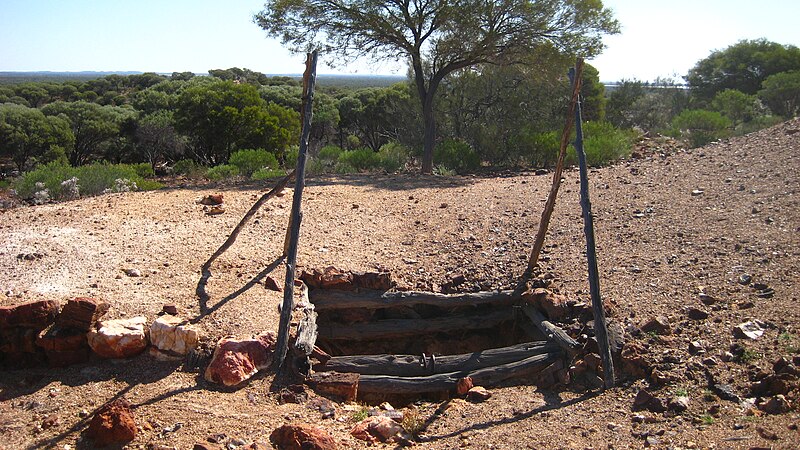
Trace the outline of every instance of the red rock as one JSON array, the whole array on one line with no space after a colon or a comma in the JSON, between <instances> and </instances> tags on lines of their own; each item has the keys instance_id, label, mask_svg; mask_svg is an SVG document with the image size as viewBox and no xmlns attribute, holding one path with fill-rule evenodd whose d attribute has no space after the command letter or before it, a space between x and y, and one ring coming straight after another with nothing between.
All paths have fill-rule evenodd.
<instances>
[{"instance_id":1,"label":"red rock","mask_svg":"<svg viewBox=\"0 0 800 450\"><path fill-rule=\"evenodd\" d=\"M270 439L278 448L286 450L323 450L336 449L337 446L332 436L326 431L320 428L304 424L287 424L276 429L270 434Z\"/></svg>"},{"instance_id":2,"label":"red rock","mask_svg":"<svg viewBox=\"0 0 800 450\"><path fill-rule=\"evenodd\" d=\"M468 399L474 402L481 402L489 399L492 395L488 390L481 386L473 386L467 393Z\"/></svg>"},{"instance_id":3,"label":"red rock","mask_svg":"<svg viewBox=\"0 0 800 450\"><path fill-rule=\"evenodd\" d=\"M268 368L272 364L276 341L275 333L268 332L253 339L243 340L236 340L229 338L224 338L220 340L214 352L212 359L205 372L205 379L211 382L222 384L226 386L233 386L238 385L250 378L260 370Z\"/></svg>"},{"instance_id":4,"label":"red rock","mask_svg":"<svg viewBox=\"0 0 800 450\"><path fill-rule=\"evenodd\" d=\"M49 366L52 367L67 367L72 365L84 363L90 360L90 350L88 345L81 348L73 350L56 351L46 350L45 352Z\"/></svg>"},{"instance_id":5,"label":"red rock","mask_svg":"<svg viewBox=\"0 0 800 450\"><path fill-rule=\"evenodd\" d=\"M469 377L458 379L456 387L457 395L462 396L466 395L469 390L473 388L473 380Z\"/></svg>"},{"instance_id":6,"label":"red rock","mask_svg":"<svg viewBox=\"0 0 800 450\"><path fill-rule=\"evenodd\" d=\"M37 351L36 342L36 338L38 335L38 330L32 328L10 327L8 328L0 328L0 352L5 353L34 353Z\"/></svg>"},{"instance_id":7,"label":"red rock","mask_svg":"<svg viewBox=\"0 0 800 450\"><path fill-rule=\"evenodd\" d=\"M303 271L299 278L306 283L312 289L320 288L327 289L352 290L355 288L352 273L342 271L331 266L326 268L322 271L316 268L311 270L311 272Z\"/></svg>"},{"instance_id":8,"label":"red rock","mask_svg":"<svg viewBox=\"0 0 800 450\"><path fill-rule=\"evenodd\" d=\"M201 198L198 202L199 204L206 205L210 206L219 205L223 203L224 194L210 194Z\"/></svg>"},{"instance_id":9,"label":"red rock","mask_svg":"<svg viewBox=\"0 0 800 450\"><path fill-rule=\"evenodd\" d=\"M351 429L350 434L356 438L362 440L372 443L379 442L386 442L404 429L389 417L381 416L372 416L358 423Z\"/></svg>"},{"instance_id":10,"label":"red rock","mask_svg":"<svg viewBox=\"0 0 800 450\"><path fill-rule=\"evenodd\" d=\"M95 414L92 419L87 430L87 436L93 440L95 445L99 447L105 446L116 443L126 443L131 441L136 437L137 429L134 417L130 409L130 405L124 398L120 398L102 406Z\"/></svg>"},{"instance_id":11,"label":"red rock","mask_svg":"<svg viewBox=\"0 0 800 450\"><path fill-rule=\"evenodd\" d=\"M391 289L393 285L390 272L352 272L353 283L356 287L360 288L385 291Z\"/></svg>"},{"instance_id":12,"label":"red rock","mask_svg":"<svg viewBox=\"0 0 800 450\"><path fill-rule=\"evenodd\" d=\"M282 292L282 289L275 280L271 276L267 276L264 280L264 287L267 289L278 292Z\"/></svg>"},{"instance_id":13,"label":"red rock","mask_svg":"<svg viewBox=\"0 0 800 450\"><path fill-rule=\"evenodd\" d=\"M640 327L642 332L649 333L654 333L660 335L667 335L672 334L672 330L668 318L664 316L658 316L652 318L645 323Z\"/></svg>"},{"instance_id":14,"label":"red rock","mask_svg":"<svg viewBox=\"0 0 800 450\"><path fill-rule=\"evenodd\" d=\"M638 410L645 409L655 413L661 413L666 411L666 406L663 400L659 399L643 389L640 389L634 400L634 410Z\"/></svg>"},{"instance_id":15,"label":"red rock","mask_svg":"<svg viewBox=\"0 0 800 450\"><path fill-rule=\"evenodd\" d=\"M526 292L523 296L523 300L543 312L551 320L558 321L567 318L570 314L570 308L566 297L543 288L536 288L531 291Z\"/></svg>"},{"instance_id":16,"label":"red rock","mask_svg":"<svg viewBox=\"0 0 800 450\"><path fill-rule=\"evenodd\" d=\"M622 365L622 371L627 375L634 378L645 378L652 370L651 364L645 355L649 352L640 344L633 342L628 342L623 348L621 353Z\"/></svg>"},{"instance_id":17,"label":"red rock","mask_svg":"<svg viewBox=\"0 0 800 450\"><path fill-rule=\"evenodd\" d=\"M46 350L55 351L67 351L76 350L82 348L87 348L87 341L86 332L77 329L63 328L55 326L47 330L40 332L36 340L36 345Z\"/></svg>"},{"instance_id":18,"label":"red rock","mask_svg":"<svg viewBox=\"0 0 800 450\"><path fill-rule=\"evenodd\" d=\"M146 318L141 316L128 319L118 319L98 322L97 329L90 331L87 335L89 345L95 353L104 358L126 358L134 356L144 351L148 344L145 328Z\"/></svg>"},{"instance_id":19,"label":"red rock","mask_svg":"<svg viewBox=\"0 0 800 450\"><path fill-rule=\"evenodd\" d=\"M11 327L22 327L34 329L38 331L46 328L53 323L59 311L59 302L51 299L46 301L41 301L31 302L13 306L0 307L0 329Z\"/></svg>"},{"instance_id":20,"label":"red rock","mask_svg":"<svg viewBox=\"0 0 800 450\"><path fill-rule=\"evenodd\" d=\"M98 299L85 297L68 300L56 320L56 324L62 328L74 328L86 332L92 329L98 320L108 311L109 307L108 303Z\"/></svg>"},{"instance_id":21,"label":"red rock","mask_svg":"<svg viewBox=\"0 0 800 450\"><path fill-rule=\"evenodd\" d=\"M225 448L224 447L218 444L212 443L195 443L192 448L192 450L222 450Z\"/></svg>"},{"instance_id":22,"label":"red rock","mask_svg":"<svg viewBox=\"0 0 800 450\"><path fill-rule=\"evenodd\" d=\"M354 373L324 372L315 373L310 377L309 382L318 393L326 394L341 398L347 401L355 401L357 395L359 379L359 374Z\"/></svg>"},{"instance_id":23,"label":"red rock","mask_svg":"<svg viewBox=\"0 0 800 450\"><path fill-rule=\"evenodd\" d=\"M176 305L172 304L167 304L163 305L162 310L163 313L175 316L179 315L178 314L178 310Z\"/></svg>"}]
</instances>

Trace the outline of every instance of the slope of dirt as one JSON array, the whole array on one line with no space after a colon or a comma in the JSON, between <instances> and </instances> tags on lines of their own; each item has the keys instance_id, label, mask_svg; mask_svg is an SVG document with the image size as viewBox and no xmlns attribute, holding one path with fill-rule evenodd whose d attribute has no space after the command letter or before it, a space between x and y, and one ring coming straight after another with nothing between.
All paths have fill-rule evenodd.
<instances>
[{"instance_id":1,"label":"slope of dirt","mask_svg":"<svg viewBox=\"0 0 800 450\"><path fill-rule=\"evenodd\" d=\"M760 369L770 371L777 357L798 355L800 334L800 121L796 120L751 135L692 150L663 153L651 150L642 158L590 172L602 293L614 306L613 314L659 374L656 387L646 380L628 381L606 392L576 393L567 389L542 391L518 382L491 389L493 397L480 405L457 400L417 404L417 415L427 423L420 432L422 448L639 448L648 444L659 448L797 448L800 444L798 405L786 414L768 415L721 398L709 388L709 378L749 398L752 378ZM235 245L214 263L208 286L210 314L201 316L195 289L202 265L267 186L235 186L118 194L0 212L0 306L35 300L95 296L112 304L107 318L145 315L151 322L164 304L176 304L181 315L197 319L212 341L229 334L244 338L277 327L280 294L263 288L264 275L283 283L285 269L278 263L291 204L291 194L271 200L244 230ZM511 288L523 270L552 179L547 175L520 174L500 177L359 176L309 179L303 206L305 212L298 259L301 267L336 267L353 270L388 269L402 287L437 291L455 276L464 275L463 291ZM186 448L222 432L229 447L267 440L273 429L288 421L317 424L332 433L342 449L367 446L349 435L353 407L339 405L335 418L320 419L320 413L302 404L279 404L271 390L273 375L260 375L239 390L220 389L173 363L158 362L144 354L131 360L94 362L65 369L31 369L0 372L0 448L89 448L83 434L90 412L120 394L132 403L141 432L128 448ZM589 301L577 171L567 171L543 253L542 269L555 275L554 285L571 298ZM633 399L642 387L662 398L687 393L690 405L684 414L633 412ZM207 217L194 199L217 191L225 194L225 214ZM758 340L733 339L732 327L757 318L766 330ZM655 316L667 316L674 334L664 336L637 332L637 328ZM738 283L744 274L774 290L772 298L759 297L754 287ZM708 319L688 320L687 306L708 311ZM698 340L706 353L690 354L689 344ZM128 277L123 269L138 268L142 277ZM700 294L714 298L714 305L702 304Z\"/></svg>"}]
</instances>

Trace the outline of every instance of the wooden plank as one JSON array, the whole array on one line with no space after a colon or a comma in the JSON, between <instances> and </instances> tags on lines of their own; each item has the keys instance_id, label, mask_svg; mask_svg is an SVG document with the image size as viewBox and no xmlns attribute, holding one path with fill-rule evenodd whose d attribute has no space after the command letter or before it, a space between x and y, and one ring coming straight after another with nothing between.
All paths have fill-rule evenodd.
<instances>
[{"instance_id":1,"label":"wooden plank","mask_svg":"<svg viewBox=\"0 0 800 450\"><path fill-rule=\"evenodd\" d=\"M515 311L508 309L477 315L452 315L445 317L426 319L393 319L345 325L331 324L319 325L319 339L334 340L345 340L358 341L416 336L424 334L457 330L484 329L496 327L505 322L515 319Z\"/></svg>"},{"instance_id":2,"label":"wooden plank","mask_svg":"<svg viewBox=\"0 0 800 450\"><path fill-rule=\"evenodd\" d=\"M443 294L418 291L386 292L365 290L351 291L327 290L318 289L310 291L310 299L318 311L338 309L360 308L375 309L397 306L430 305L443 307L476 306L492 304L500 306L512 304L522 298L511 290L456 294Z\"/></svg>"},{"instance_id":3,"label":"wooden plank","mask_svg":"<svg viewBox=\"0 0 800 450\"><path fill-rule=\"evenodd\" d=\"M457 355L430 356L420 355L393 355L389 354L373 355L357 355L333 357L325 364L314 368L319 371L352 372L367 375L387 375L411 377L468 370L474 370L487 367L500 365L522 360L535 355L557 351L561 348L553 342L539 341Z\"/></svg>"},{"instance_id":4,"label":"wooden plank","mask_svg":"<svg viewBox=\"0 0 800 450\"><path fill-rule=\"evenodd\" d=\"M580 344L568 335L564 330L548 321L537 309L529 305L522 306L522 308L525 313L531 320L538 329L549 339L553 340L562 348L571 353L580 348Z\"/></svg>"},{"instance_id":5,"label":"wooden plank","mask_svg":"<svg viewBox=\"0 0 800 450\"><path fill-rule=\"evenodd\" d=\"M359 379L359 393L400 394L419 394L429 392L441 392L455 389L457 381L461 378L468 376L472 378L474 385L491 386L509 378L526 374L535 369L546 365L563 356L563 352L556 352L532 356L523 360L501 365L484 368L472 371L465 371L439 374L422 377L403 377L380 375L361 375Z\"/></svg>"}]
</instances>

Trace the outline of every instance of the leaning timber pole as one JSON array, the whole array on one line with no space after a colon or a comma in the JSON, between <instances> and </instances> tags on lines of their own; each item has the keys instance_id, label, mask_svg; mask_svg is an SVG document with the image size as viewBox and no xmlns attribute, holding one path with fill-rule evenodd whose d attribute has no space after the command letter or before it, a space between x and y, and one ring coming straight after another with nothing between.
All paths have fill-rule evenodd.
<instances>
[{"instance_id":1,"label":"leaning timber pole","mask_svg":"<svg viewBox=\"0 0 800 450\"><path fill-rule=\"evenodd\" d=\"M588 172L585 153L583 146L581 103L579 98L575 112L575 122L576 136L575 147L579 162L580 174L580 192L582 212L584 220L584 229L587 245L587 257L590 291L594 315L595 333L600 351L604 370L604 384L607 389L615 385L613 362L611 353L604 309L600 293L599 275L598 273L593 219L589 194ZM570 69L570 79L575 79L575 69ZM578 58L578 65L582 65L582 60Z\"/></svg>"},{"instance_id":2,"label":"leaning timber pole","mask_svg":"<svg viewBox=\"0 0 800 450\"><path fill-rule=\"evenodd\" d=\"M305 169L312 116L312 110L318 52L316 50L307 55L306 68L303 78L303 105L302 112L303 120L298 158L295 173L295 184L286 251L286 272L283 303L281 308L275 358L273 365L276 370L280 370L286 357L288 347L289 329L293 307L293 298L297 253L300 229L303 214L301 209L302 195L305 184Z\"/></svg>"}]
</instances>

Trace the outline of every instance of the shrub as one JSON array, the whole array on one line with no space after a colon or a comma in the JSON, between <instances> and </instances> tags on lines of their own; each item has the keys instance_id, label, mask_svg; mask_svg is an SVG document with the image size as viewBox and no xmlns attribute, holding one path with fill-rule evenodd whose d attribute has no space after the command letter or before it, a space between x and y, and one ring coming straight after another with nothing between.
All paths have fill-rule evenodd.
<instances>
[{"instance_id":1,"label":"shrub","mask_svg":"<svg viewBox=\"0 0 800 450\"><path fill-rule=\"evenodd\" d=\"M161 184L154 181L144 180L137 172L137 165L95 163L91 165L73 167L57 162L52 162L45 165L40 165L34 170L26 173L14 182L14 186L18 196L27 199L32 198L37 202L45 202L51 200L64 200L76 198L82 196L91 196L109 192L121 192L133 190L151 190L161 188Z\"/></svg>"},{"instance_id":2,"label":"shrub","mask_svg":"<svg viewBox=\"0 0 800 450\"><path fill-rule=\"evenodd\" d=\"M239 175L239 169L237 166L230 164L223 164L225 165L220 165L210 168L206 171L206 177L214 181L219 181L235 177Z\"/></svg>"},{"instance_id":3,"label":"shrub","mask_svg":"<svg viewBox=\"0 0 800 450\"><path fill-rule=\"evenodd\" d=\"M446 140L436 146L434 153L434 165L442 165L461 174L476 170L480 167L480 156L466 143L459 140Z\"/></svg>"},{"instance_id":4,"label":"shrub","mask_svg":"<svg viewBox=\"0 0 800 450\"><path fill-rule=\"evenodd\" d=\"M299 146L295 145L290 148L286 151L284 163L283 167L289 170L296 168L299 155Z\"/></svg>"},{"instance_id":5,"label":"shrub","mask_svg":"<svg viewBox=\"0 0 800 450\"><path fill-rule=\"evenodd\" d=\"M147 163L140 163L134 164L132 166L135 172L142 178L151 178L155 176L155 174L151 164Z\"/></svg>"},{"instance_id":6,"label":"shrub","mask_svg":"<svg viewBox=\"0 0 800 450\"><path fill-rule=\"evenodd\" d=\"M340 147L334 146L324 146L320 151L318 157L321 160L330 161L334 162L338 160L339 157L343 151Z\"/></svg>"},{"instance_id":7,"label":"shrub","mask_svg":"<svg viewBox=\"0 0 800 450\"><path fill-rule=\"evenodd\" d=\"M384 170L388 172L395 172L403 168L409 159L410 152L408 148L397 142L390 142L381 146L381 147L378 153L381 165Z\"/></svg>"},{"instance_id":8,"label":"shrub","mask_svg":"<svg viewBox=\"0 0 800 450\"><path fill-rule=\"evenodd\" d=\"M175 163L172 170L175 175L184 175L190 178L200 178L204 176L207 169L194 161L190 159L183 159Z\"/></svg>"},{"instance_id":9,"label":"shrub","mask_svg":"<svg viewBox=\"0 0 800 450\"><path fill-rule=\"evenodd\" d=\"M253 173L250 178L253 180L262 180L282 177L286 175L284 171L280 169L273 169L265 167L265 168L260 169Z\"/></svg>"},{"instance_id":10,"label":"shrub","mask_svg":"<svg viewBox=\"0 0 800 450\"><path fill-rule=\"evenodd\" d=\"M334 173L341 174L345 174L356 173L359 171L350 164L346 162L337 162L333 169Z\"/></svg>"},{"instance_id":11,"label":"shrub","mask_svg":"<svg viewBox=\"0 0 800 450\"><path fill-rule=\"evenodd\" d=\"M356 171L366 171L373 170L381 166L381 158L377 153L367 148L361 148L356 150L346 151L341 153L337 161L337 165L342 164L351 166Z\"/></svg>"},{"instance_id":12,"label":"shrub","mask_svg":"<svg viewBox=\"0 0 800 450\"><path fill-rule=\"evenodd\" d=\"M557 159L560 146L560 137L558 133L554 131L537 133L530 136L528 144L529 148L528 162L535 167L545 167L554 165Z\"/></svg>"},{"instance_id":13,"label":"shrub","mask_svg":"<svg viewBox=\"0 0 800 450\"><path fill-rule=\"evenodd\" d=\"M632 132L628 132L618 129L608 122L590 121L583 124L582 128L584 137L583 145L586 158L587 166L601 166L610 164L614 161L629 155L633 144L633 137ZM567 164L577 164L577 155L574 147L569 147L567 155Z\"/></svg>"},{"instance_id":14,"label":"shrub","mask_svg":"<svg viewBox=\"0 0 800 450\"><path fill-rule=\"evenodd\" d=\"M255 172L263 168L278 169L278 161L274 155L262 149L244 149L232 153L229 159L229 164L238 167L238 173L246 177L250 177Z\"/></svg>"},{"instance_id":15,"label":"shrub","mask_svg":"<svg viewBox=\"0 0 800 450\"><path fill-rule=\"evenodd\" d=\"M688 139L692 147L700 147L721 138L727 137L729 133L728 129L731 125L730 121L718 112L703 110L684 110L672 120L672 134L677 137L684 137Z\"/></svg>"}]
</instances>

